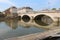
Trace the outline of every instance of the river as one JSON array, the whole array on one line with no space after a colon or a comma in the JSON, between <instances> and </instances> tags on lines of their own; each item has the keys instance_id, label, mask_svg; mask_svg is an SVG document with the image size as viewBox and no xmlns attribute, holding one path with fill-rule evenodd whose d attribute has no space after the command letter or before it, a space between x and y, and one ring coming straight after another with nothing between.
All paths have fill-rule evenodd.
<instances>
[{"instance_id":1,"label":"river","mask_svg":"<svg viewBox=\"0 0 60 40\"><path fill-rule=\"evenodd\" d=\"M10 20L3 20L5 21L0 20L0 40L10 38L15 37L22 36L35 33L42 32L46 30L47 29L40 28L36 26L30 24L26 24L19 21L21 20L12 19L14 20L8 19ZM26 27L26 25L27 25L27 26ZM29 25L29 26L28 27L28 25Z\"/></svg>"}]
</instances>

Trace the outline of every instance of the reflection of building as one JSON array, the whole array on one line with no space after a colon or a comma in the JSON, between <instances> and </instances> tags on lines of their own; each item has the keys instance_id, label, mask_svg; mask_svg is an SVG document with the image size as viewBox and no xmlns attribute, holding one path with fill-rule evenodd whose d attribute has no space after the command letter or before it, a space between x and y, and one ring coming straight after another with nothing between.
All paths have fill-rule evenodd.
<instances>
[{"instance_id":1,"label":"reflection of building","mask_svg":"<svg viewBox=\"0 0 60 40\"><path fill-rule=\"evenodd\" d=\"M11 7L4 11L3 14L4 14L8 17L17 16L17 8L13 6L14 7Z\"/></svg>"},{"instance_id":2,"label":"reflection of building","mask_svg":"<svg viewBox=\"0 0 60 40\"><path fill-rule=\"evenodd\" d=\"M18 26L18 21L16 20L6 20L7 25L13 29L16 29Z\"/></svg>"}]
</instances>

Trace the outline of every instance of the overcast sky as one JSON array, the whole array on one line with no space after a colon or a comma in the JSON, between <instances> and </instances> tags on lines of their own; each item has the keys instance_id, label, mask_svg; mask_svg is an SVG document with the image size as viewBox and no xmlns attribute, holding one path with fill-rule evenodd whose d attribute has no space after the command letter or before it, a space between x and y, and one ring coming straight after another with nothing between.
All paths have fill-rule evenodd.
<instances>
[{"instance_id":1,"label":"overcast sky","mask_svg":"<svg viewBox=\"0 0 60 40\"><path fill-rule=\"evenodd\" d=\"M20 7L28 6L34 9L34 10L38 10L48 8L60 8L60 0L0 0L0 11L3 11L8 8L12 6L15 6L19 8Z\"/></svg>"}]
</instances>

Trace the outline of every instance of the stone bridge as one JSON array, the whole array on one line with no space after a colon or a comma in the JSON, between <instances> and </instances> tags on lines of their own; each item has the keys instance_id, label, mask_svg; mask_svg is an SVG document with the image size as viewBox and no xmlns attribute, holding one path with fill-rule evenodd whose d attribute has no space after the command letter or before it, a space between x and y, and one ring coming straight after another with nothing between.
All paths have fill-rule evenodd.
<instances>
[{"instance_id":1,"label":"stone bridge","mask_svg":"<svg viewBox=\"0 0 60 40\"><path fill-rule=\"evenodd\" d=\"M57 21L57 17L58 19L60 17L60 13L23 13L21 14L22 13L18 14L19 20L20 18L22 22L28 23L32 23L33 22L39 24L37 25L41 25L45 26L51 24L53 22Z\"/></svg>"}]
</instances>

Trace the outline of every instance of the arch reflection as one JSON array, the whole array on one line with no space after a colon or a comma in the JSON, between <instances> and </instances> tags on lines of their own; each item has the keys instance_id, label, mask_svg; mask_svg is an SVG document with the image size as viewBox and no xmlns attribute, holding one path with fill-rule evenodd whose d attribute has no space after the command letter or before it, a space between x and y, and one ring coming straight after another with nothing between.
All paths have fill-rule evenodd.
<instances>
[{"instance_id":1,"label":"arch reflection","mask_svg":"<svg viewBox=\"0 0 60 40\"><path fill-rule=\"evenodd\" d=\"M34 19L35 23L40 24L38 25L45 26L49 25L54 21L51 19L52 18L46 15L42 15L44 14L40 15L37 15Z\"/></svg>"},{"instance_id":2,"label":"arch reflection","mask_svg":"<svg viewBox=\"0 0 60 40\"><path fill-rule=\"evenodd\" d=\"M22 20L14 19L7 19L9 20L5 20L5 23L10 27L13 29L17 29L18 27L27 28L34 27L38 28L49 29L49 28L54 26L54 24L47 26L43 26L39 25L35 22L26 23L21 21ZM43 17L44 17L44 16L43 15ZM33 19L33 21L34 21L34 20ZM39 21L40 21L40 20L39 19Z\"/></svg>"}]
</instances>

